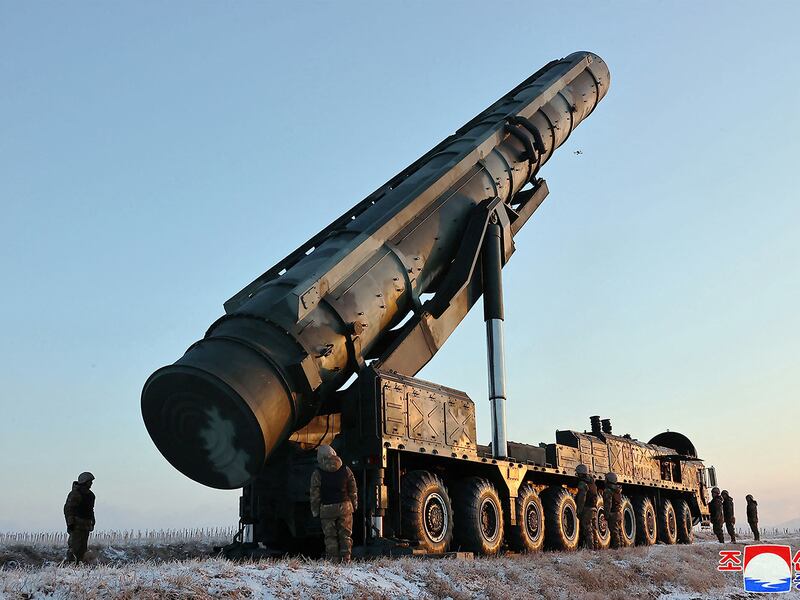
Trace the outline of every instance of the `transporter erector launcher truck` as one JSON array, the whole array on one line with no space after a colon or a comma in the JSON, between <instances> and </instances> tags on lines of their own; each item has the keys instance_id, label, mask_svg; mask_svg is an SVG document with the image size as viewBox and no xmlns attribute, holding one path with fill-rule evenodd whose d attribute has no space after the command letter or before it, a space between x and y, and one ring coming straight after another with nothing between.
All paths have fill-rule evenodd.
<instances>
[{"instance_id":1,"label":"transporter erector launcher truck","mask_svg":"<svg viewBox=\"0 0 800 600\"><path fill-rule=\"evenodd\" d=\"M433 553L459 549L490 555L506 547L533 552L544 547L573 550L578 543L574 468L583 462L597 478L616 471L624 491L624 543L691 542L693 524L708 520L707 489L714 470L704 468L690 440L676 432L660 433L647 444L611 433L610 422L593 418L591 432L557 431L555 443L532 445L507 441L505 431L506 393L503 348L502 268L514 253L514 239L549 192L538 171L607 94L611 78L606 64L595 54L580 51L545 66L228 300L223 314L177 362L154 372L143 387L142 416L154 443L173 466L197 482L220 489L241 488L239 547L311 551L321 543L320 525L309 510L309 483L318 445L329 442L355 471L361 500L353 535L364 551L390 551L397 548ZM491 447L477 445L474 402L463 392L413 378L440 348L482 295L486 326L492 427ZM602 545L609 541L601 506L598 525Z\"/></svg>"}]
</instances>

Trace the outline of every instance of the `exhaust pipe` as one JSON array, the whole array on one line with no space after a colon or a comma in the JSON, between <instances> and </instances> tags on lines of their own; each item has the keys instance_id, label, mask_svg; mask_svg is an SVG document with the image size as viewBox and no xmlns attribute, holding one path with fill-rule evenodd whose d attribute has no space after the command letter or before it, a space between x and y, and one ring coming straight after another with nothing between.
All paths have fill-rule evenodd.
<instances>
[{"instance_id":1,"label":"exhaust pipe","mask_svg":"<svg viewBox=\"0 0 800 600\"><path fill-rule=\"evenodd\" d=\"M597 435L602 432L601 425L601 420L599 416L590 416L591 429L591 433Z\"/></svg>"}]
</instances>

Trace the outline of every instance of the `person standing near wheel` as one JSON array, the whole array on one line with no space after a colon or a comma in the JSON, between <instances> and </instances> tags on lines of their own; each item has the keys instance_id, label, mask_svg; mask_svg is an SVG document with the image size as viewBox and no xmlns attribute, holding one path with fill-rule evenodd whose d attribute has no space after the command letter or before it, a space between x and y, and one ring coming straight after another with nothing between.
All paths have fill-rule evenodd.
<instances>
[{"instance_id":1,"label":"person standing near wheel","mask_svg":"<svg viewBox=\"0 0 800 600\"><path fill-rule=\"evenodd\" d=\"M723 511L723 502L720 496L720 491L718 487L714 487L712 490L712 498L709 504L710 518L714 534L716 535L720 543L724 543L725 541L723 531L724 518Z\"/></svg>"},{"instance_id":2,"label":"person standing near wheel","mask_svg":"<svg viewBox=\"0 0 800 600\"><path fill-rule=\"evenodd\" d=\"M358 507L358 498L356 482L352 471L342 461L331 446L323 445L318 448L317 459L319 466L312 474L310 488L310 500L312 516L320 518L325 541L326 555L328 559L346 563L350 562L352 547L352 533L353 513Z\"/></svg>"},{"instance_id":3,"label":"person standing near wheel","mask_svg":"<svg viewBox=\"0 0 800 600\"><path fill-rule=\"evenodd\" d=\"M576 468L576 474L579 480L577 485L578 491L576 498L576 504L580 525L580 535L582 546L587 549L594 550L598 545L596 525L597 517L597 501L598 497L596 484L588 471L588 467L584 464L579 464Z\"/></svg>"},{"instance_id":4,"label":"person standing near wheel","mask_svg":"<svg viewBox=\"0 0 800 600\"><path fill-rule=\"evenodd\" d=\"M610 532L611 544L612 549L622 547L621 538L622 508L622 488L615 473L609 471L605 478L605 488L603 494L603 501L606 517Z\"/></svg>"},{"instance_id":5,"label":"person standing near wheel","mask_svg":"<svg viewBox=\"0 0 800 600\"><path fill-rule=\"evenodd\" d=\"M735 522L733 498L729 494L727 490L723 490L722 494L723 512L724 520L727 531L731 538L731 543L736 543L736 534L734 526Z\"/></svg>"},{"instance_id":6,"label":"person standing near wheel","mask_svg":"<svg viewBox=\"0 0 800 600\"><path fill-rule=\"evenodd\" d=\"M751 494L746 495L747 509L747 519L754 536L754 541L760 541L760 535L758 527L758 512L757 503Z\"/></svg>"}]
</instances>

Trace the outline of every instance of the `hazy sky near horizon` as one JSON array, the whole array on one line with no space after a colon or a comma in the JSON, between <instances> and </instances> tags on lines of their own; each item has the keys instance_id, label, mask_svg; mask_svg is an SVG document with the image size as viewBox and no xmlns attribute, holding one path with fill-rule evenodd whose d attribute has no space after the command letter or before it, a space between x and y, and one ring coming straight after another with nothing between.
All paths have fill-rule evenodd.
<instances>
[{"instance_id":1,"label":"hazy sky near horizon","mask_svg":"<svg viewBox=\"0 0 800 600\"><path fill-rule=\"evenodd\" d=\"M745 493L759 498L763 524L800 518L800 408L800 265L798 3L620 2L562 7L525 2L267 3L242 2L34 3L0 1L0 269L2 273L0 359L0 530L62 529L62 505L72 479L86 468L96 473L98 529L235 525L238 493L207 489L176 472L154 448L143 425L139 405L142 384L152 371L177 359L222 312L222 303L259 274L549 60L580 50L596 51L609 65L613 79L609 95L542 171L552 193L521 234L505 272L510 439L528 442L553 441L555 429L585 429L591 414L611 417L616 430L645 440L668 428L686 433L735 498L742 523ZM477 404L480 442L490 439L483 326L478 306L420 377L467 391Z\"/></svg>"}]
</instances>

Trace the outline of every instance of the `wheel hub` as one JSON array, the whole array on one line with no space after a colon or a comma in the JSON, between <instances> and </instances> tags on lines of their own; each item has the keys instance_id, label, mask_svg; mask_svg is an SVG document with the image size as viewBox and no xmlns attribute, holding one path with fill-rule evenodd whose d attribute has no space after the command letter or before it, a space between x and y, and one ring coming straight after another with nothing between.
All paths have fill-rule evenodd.
<instances>
[{"instance_id":1,"label":"wheel hub","mask_svg":"<svg viewBox=\"0 0 800 600\"><path fill-rule=\"evenodd\" d=\"M525 517L525 526L529 537L534 540L538 539L540 532L540 513L538 507L535 502L531 502L526 506Z\"/></svg>"},{"instance_id":2,"label":"wheel hub","mask_svg":"<svg viewBox=\"0 0 800 600\"><path fill-rule=\"evenodd\" d=\"M624 514L624 524L625 534L627 538L632 538L634 533L634 518L630 511L626 510Z\"/></svg>"},{"instance_id":3,"label":"wheel hub","mask_svg":"<svg viewBox=\"0 0 800 600\"><path fill-rule=\"evenodd\" d=\"M569 506L565 506L563 510L564 533L568 538L572 539L577 532L577 519L575 513L571 510Z\"/></svg>"},{"instance_id":4,"label":"wheel hub","mask_svg":"<svg viewBox=\"0 0 800 600\"><path fill-rule=\"evenodd\" d=\"M655 517L652 512L648 511L646 521L648 535L652 536L655 531Z\"/></svg>"},{"instance_id":5,"label":"wheel hub","mask_svg":"<svg viewBox=\"0 0 800 600\"><path fill-rule=\"evenodd\" d=\"M481 504L480 514L481 528L484 538L490 541L494 541L498 534L498 515L497 508L490 499L485 499Z\"/></svg>"},{"instance_id":6,"label":"wheel hub","mask_svg":"<svg viewBox=\"0 0 800 600\"><path fill-rule=\"evenodd\" d=\"M605 510L601 509L598 515L598 533L601 537L605 537L605 536L609 531L608 526L608 522L605 514Z\"/></svg>"},{"instance_id":7,"label":"wheel hub","mask_svg":"<svg viewBox=\"0 0 800 600\"><path fill-rule=\"evenodd\" d=\"M446 534L448 525L448 517L444 500L437 492L429 495L425 502L423 514L425 530L429 538L435 543L443 540Z\"/></svg>"}]
</instances>

